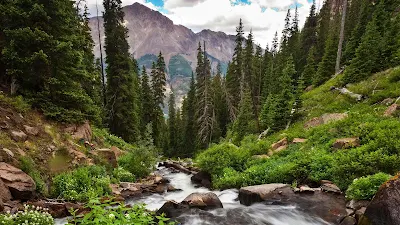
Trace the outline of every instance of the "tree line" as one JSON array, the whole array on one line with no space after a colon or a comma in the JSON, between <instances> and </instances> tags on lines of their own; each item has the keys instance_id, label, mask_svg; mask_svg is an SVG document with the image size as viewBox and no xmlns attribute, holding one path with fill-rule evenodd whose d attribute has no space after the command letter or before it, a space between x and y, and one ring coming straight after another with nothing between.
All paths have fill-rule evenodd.
<instances>
[{"instance_id":1,"label":"tree line","mask_svg":"<svg viewBox=\"0 0 400 225\"><path fill-rule=\"evenodd\" d=\"M225 138L237 144L247 135L260 133L264 131L273 132L287 128L293 122L302 117L301 106L301 96L304 90L323 84L338 72L338 67L343 69L342 85L363 80L375 72L399 65L400 33L399 0L358 0L348 1L326 0L318 12L314 0L304 26L300 29L297 9L288 9L280 39L277 31L270 46L256 45L251 31L244 38L244 26L241 19L236 30L235 49L225 77L219 64L213 73L207 50L207 43L199 43L196 68L190 82L190 89L183 101L181 108L176 108L173 89L168 102L169 113L166 120L162 109L166 98L166 65L161 51L151 68L138 68L138 63L130 53L121 1L117 0L103 0L104 14L106 79L101 76L101 62L94 57L92 50L94 44L90 34L87 9L68 0L45 1L41 0L4 0L0 5L0 73L1 89L15 95L21 95L49 118L67 123L89 120L132 143L137 143L142 137L151 135L156 146L163 150L166 156L191 157L197 150L207 148L211 144Z\"/></svg>"}]
</instances>

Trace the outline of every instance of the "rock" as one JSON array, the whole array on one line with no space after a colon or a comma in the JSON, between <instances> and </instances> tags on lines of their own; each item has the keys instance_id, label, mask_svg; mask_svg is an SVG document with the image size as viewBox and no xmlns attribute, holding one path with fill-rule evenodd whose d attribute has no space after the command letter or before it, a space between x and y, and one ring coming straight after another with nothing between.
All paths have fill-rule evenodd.
<instances>
[{"instance_id":1,"label":"rock","mask_svg":"<svg viewBox=\"0 0 400 225\"><path fill-rule=\"evenodd\" d=\"M159 184L159 186L158 184L154 190L155 192L161 194L165 193L165 192L167 188L168 187L164 184Z\"/></svg>"},{"instance_id":2,"label":"rock","mask_svg":"<svg viewBox=\"0 0 400 225\"><path fill-rule=\"evenodd\" d=\"M119 147L113 146L109 149L112 151L113 151L117 159L125 153L125 152L118 148Z\"/></svg>"},{"instance_id":3,"label":"rock","mask_svg":"<svg viewBox=\"0 0 400 225\"><path fill-rule=\"evenodd\" d=\"M0 162L5 162L9 163L14 164L15 160L16 161L14 157L14 153L8 149L7 148L4 148L0 149Z\"/></svg>"},{"instance_id":4,"label":"rock","mask_svg":"<svg viewBox=\"0 0 400 225\"><path fill-rule=\"evenodd\" d=\"M154 184L165 184L170 182L168 179L158 175L156 175L154 179Z\"/></svg>"},{"instance_id":5,"label":"rock","mask_svg":"<svg viewBox=\"0 0 400 225\"><path fill-rule=\"evenodd\" d=\"M248 206L254 203L261 202L268 198L268 195L277 189L285 187L289 187L289 185L285 184L265 184L263 185L258 185L254 186L242 187L239 191L239 199L241 204Z\"/></svg>"},{"instance_id":6,"label":"rock","mask_svg":"<svg viewBox=\"0 0 400 225\"><path fill-rule=\"evenodd\" d=\"M178 203L174 201L169 201L165 203L164 204L156 213L158 215L164 214L166 217L171 218L175 218L177 217L188 210L189 210L189 206L187 205Z\"/></svg>"},{"instance_id":7,"label":"rock","mask_svg":"<svg viewBox=\"0 0 400 225\"><path fill-rule=\"evenodd\" d=\"M288 145L288 141L286 137L277 142L271 145L271 148L273 151L277 151L278 149L283 150L282 147L286 148Z\"/></svg>"},{"instance_id":8,"label":"rock","mask_svg":"<svg viewBox=\"0 0 400 225\"><path fill-rule=\"evenodd\" d=\"M341 225L356 225L357 223L356 219L354 217L348 216L347 217L346 216L340 224Z\"/></svg>"},{"instance_id":9,"label":"rock","mask_svg":"<svg viewBox=\"0 0 400 225\"><path fill-rule=\"evenodd\" d=\"M11 200L12 198L12 196L10 192L8 187L6 186L2 180L1 178L0 181L0 200L4 201L2 202L7 202Z\"/></svg>"},{"instance_id":10,"label":"rock","mask_svg":"<svg viewBox=\"0 0 400 225\"><path fill-rule=\"evenodd\" d=\"M10 191L14 199L23 200L27 200L31 198L34 194L35 193L36 185L32 178L25 173L23 171L8 164L3 162L0 162L0 177L3 181Z\"/></svg>"},{"instance_id":11,"label":"rock","mask_svg":"<svg viewBox=\"0 0 400 225\"><path fill-rule=\"evenodd\" d=\"M351 138L346 138L338 139L334 142L333 147L335 149L345 149L358 147L360 146L360 142L359 138L355 137Z\"/></svg>"},{"instance_id":12,"label":"rock","mask_svg":"<svg viewBox=\"0 0 400 225\"><path fill-rule=\"evenodd\" d=\"M14 201L9 201L4 203L4 211L10 211L11 214L14 214L18 212L18 211L22 211L24 208L24 207L21 203L21 201L17 200L12 200Z\"/></svg>"},{"instance_id":13,"label":"rock","mask_svg":"<svg viewBox=\"0 0 400 225\"><path fill-rule=\"evenodd\" d=\"M220 200L216 194L211 192L207 192L209 193L193 193L186 197L182 202L184 204L188 204L190 208L197 208L201 209L206 210L210 209L223 208L223 206Z\"/></svg>"},{"instance_id":14,"label":"rock","mask_svg":"<svg viewBox=\"0 0 400 225\"><path fill-rule=\"evenodd\" d=\"M64 131L71 134L74 139L79 140L89 141L90 142L92 138L92 132L91 127L88 121L87 121L83 124L78 126L76 125L72 125L64 129Z\"/></svg>"},{"instance_id":15,"label":"rock","mask_svg":"<svg viewBox=\"0 0 400 225\"><path fill-rule=\"evenodd\" d=\"M167 188L167 192L172 192L183 191L180 189L178 189L171 185L168 185Z\"/></svg>"},{"instance_id":16,"label":"rock","mask_svg":"<svg viewBox=\"0 0 400 225\"><path fill-rule=\"evenodd\" d=\"M22 131L11 131L11 133L10 133L13 140L17 142L23 142L27 140L28 136Z\"/></svg>"},{"instance_id":17,"label":"rock","mask_svg":"<svg viewBox=\"0 0 400 225\"><path fill-rule=\"evenodd\" d=\"M72 148L67 148L68 153L73 160L72 159L72 164L75 165L89 164L89 159L84 153L79 151Z\"/></svg>"},{"instance_id":18,"label":"rock","mask_svg":"<svg viewBox=\"0 0 400 225\"><path fill-rule=\"evenodd\" d=\"M48 212L55 218L60 218L69 216L69 213L66 208L64 204L65 203L51 202L46 202L42 200L35 202L28 202L28 205L32 205L38 207L45 208L49 210Z\"/></svg>"},{"instance_id":19,"label":"rock","mask_svg":"<svg viewBox=\"0 0 400 225\"><path fill-rule=\"evenodd\" d=\"M271 158L267 155L265 154L263 155L253 155L252 158L255 159L266 159Z\"/></svg>"},{"instance_id":20,"label":"rock","mask_svg":"<svg viewBox=\"0 0 400 225\"><path fill-rule=\"evenodd\" d=\"M5 130L10 128L10 126L8 122L6 121L0 121L0 129L5 129Z\"/></svg>"},{"instance_id":21,"label":"rock","mask_svg":"<svg viewBox=\"0 0 400 225\"><path fill-rule=\"evenodd\" d=\"M27 134L34 136L37 136L39 134L39 130L37 128L26 125L24 125L24 128Z\"/></svg>"},{"instance_id":22,"label":"rock","mask_svg":"<svg viewBox=\"0 0 400 225\"><path fill-rule=\"evenodd\" d=\"M301 193L314 193L315 191L314 189L309 187L310 186L305 185L301 185L303 186L300 186L299 191Z\"/></svg>"},{"instance_id":23,"label":"rock","mask_svg":"<svg viewBox=\"0 0 400 225\"><path fill-rule=\"evenodd\" d=\"M366 210L366 207L363 207L361 208L356 211L355 212L355 217L358 222L364 214Z\"/></svg>"},{"instance_id":24,"label":"rock","mask_svg":"<svg viewBox=\"0 0 400 225\"><path fill-rule=\"evenodd\" d=\"M400 105L399 105L395 103L388 107L384 113L384 116L389 117L393 116L396 112L396 111L400 110Z\"/></svg>"},{"instance_id":25,"label":"rock","mask_svg":"<svg viewBox=\"0 0 400 225\"><path fill-rule=\"evenodd\" d=\"M348 117L348 114L346 113L332 113L330 114L323 114L322 116L313 118L304 124L304 128L307 129L308 129L319 126L319 125L326 124L330 122L332 122L342 120Z\"/></svg>"},{"instance_id":26,"label":"rock","mask_svg":"<svg viewBox=\"0 0 400 225\"><path fill-rule=\"evenodd\" d=\"M212 186L211 179L211 175L208 173L203 171L199 171L201 172L198 172L191 177L191 181L196 184L198 184L202 186L207 188L211 188Z\"/></svg>"},{"instance_id":27,"label":"rock","mask_svg":"<svg viewBox=\"0 0 400 225\"><path fill-rule=\"evenodd\" d=\"M239 199L241 204L248 205L259 202L264 202L269 205L296 205L308 215L318 217L332 224L339 224L342 219L347 215L346 206L345 208L346 203L344 195L324 192L321 189L315 188L313 194L307 193L295 193L289 184L265 184L256 186L244 187L239 190Z\"/></svg>"},{"instance_id":28,"label":"rock","mask_svg":"<svg viewBox=\"0 0 400 225\"><path fill-rule=\"evenodd\" d=\"M273 153L277 153L286 149L287 149L288 146L286 145L282 146L281 146L277 148L277 149L273 151Z\"/></svg>"},{"instance_id":29,"label":"rock","mask_svg":"<svg viewBox=\"0 0 400 225\"><path fill-rule=\"evenodd\" d=\"M296 144L297 143L304 143L308 140L307 139L299 138L294 138L292 142L292 143Z\"/></svg>"},{"instance_id":30,"label":"rock","mask_svg":"<svg viewBox=\"0 0 400 225\"><path fill-rule=\"evenodd\" d=\"M167 161L163 163L166 168L173 168L181 172L188 174L192 174L192 171L191 171L187 168L181 165L180 163L172 161Z\"/></svg>"},{"instance_id":31,"label":"rock","mask_svg":"<svg viewBox=\"0 0 400 225\"><path fill-rule=\"evenodd\" d=\"M354 210L358 210L359 209L365 207L369 204L369 201L365 200L353 200L349 201L346 205L347 208L350 208Z\"/></svg>"},{"instance_id":32,"label":"rock","mask_svg":"<svg viewBox=\"0 0 400 225\"><path fill-rule=\"evenodd\" d=\"M395 101L395 99L391 98L387 98L385 99L380 103L387 106L388 106L394 103Z\"/></svg>"},{"instance_id":33,"label":"rock","mask_svg":"<svg viewBox=\"0 0 400 225\"><path fill-rule=\"evenodd\" d=\"M4 208L4 204L2 199L0 199L0 212L3 212Z\"/></svg>"},{"instance_id":34,"label":"rock","mask_svg":"<svg viewBox=\"0 0 400 225\"><path fill-rule=\"evenodd\" d=\"M116 158L115 152L109 149L99 149L91 152L94 154L100 157L105 160L106 160L106 162L110 164L113 168L116 168L118 165L117 160L117 156Z\"/></svg>"},{"instance_id":35,"label":"rock","mask_svg":"<svg viewBox=\"0 0 400 225\"><path fill-rule=\"evenodd\" d=\"M330 181L326 181L325 180L321 181L322 185L321 186L321 190L325 192L335 193L336 194L340 194L342 193L340 189L340 188L336 187L338 186L336 185Z\"/></svg>"},{"instance_id":36,"label":"rock","mask_svg":"<svg viewBox=\"0 0 400 225\"><path fill-rule=\"evenodd\" d=\"M314 87L315 86L311 85L307 87L306 86L305 92L308 92L314 89Z\"/></svg>"},{"instance_id":37,"label":"rock","mask_svg":"<svg viewBox=\"0 0 400 225\"><path fill-rule=\"evenodd\" d=\"M143 190L137 187L129 187L127 188L122 188L124 189L120 190L120 194L124 199L133 197L141 196L143 191L141 191Z\"/></svg>"},{"instance_id":38,"label":"rock","mask_svg":"<svg viewBox=\"0 0 400 225\"><path fill-rule=\"evenodd\" d=\"M358 224L361 225L394 225L400 224L400 181L399 174L382 185L370 203L367 207L364 214L361 218Z\"/></svg>"}]
</instances>

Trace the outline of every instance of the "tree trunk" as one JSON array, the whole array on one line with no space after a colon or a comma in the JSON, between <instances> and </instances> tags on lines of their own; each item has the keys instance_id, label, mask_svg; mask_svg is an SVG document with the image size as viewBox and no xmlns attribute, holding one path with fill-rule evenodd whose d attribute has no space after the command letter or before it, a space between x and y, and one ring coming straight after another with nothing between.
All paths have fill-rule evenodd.
<instances>
[{"instance_id":1,"label":"tree trunk","mask_svg":"<svg viewBox=\"0 0 400 225\"><path fill-rule=\"evenodd\" d=\"M343 9L341 23L341 27L339 41L337 55L335 71L336 74L340 72L340 64L342 52L343 43L344 39L344 33L346 16L347 6L347 0L343 0Z\"/></svg>"}]
</instances>

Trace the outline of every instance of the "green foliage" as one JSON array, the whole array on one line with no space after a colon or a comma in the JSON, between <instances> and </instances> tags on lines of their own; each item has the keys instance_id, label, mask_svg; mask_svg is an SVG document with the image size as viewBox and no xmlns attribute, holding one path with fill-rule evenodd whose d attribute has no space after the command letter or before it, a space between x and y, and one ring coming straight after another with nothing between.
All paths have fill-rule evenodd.
<instances>
[{"instance_id":1,"label":"green foliage","mask_svg":"<svg viewBox=\"0 0 400 225\"><path fill-rule=\"evenodd\" d=\"M118 167L114 169L113 174L113 178L117 179L120 182L135 182L135 180L136 180L134 175L128 171L121 167Z\"/></svg>"},{"instance_id":2,"label":"green foliage","mask_svg":"<svg viewBox=\"0 0 400 225\"><path fill-rule=\"evenodd\" d=\"M244 170L244 164L249 156L248 152L242 151L236 146L230 143L221 143L223 144L213 146L198 155L196 158L197 165L203 170L217 176L221 175L223 172L223 168L230 167L238 171Z\"/></svg>"},{"instance_id":3,"label":"green foliage","mask_svg":"<svg viewBox=\"0 0 400 225\"><path fill-rule=\"evenodd\" d=\"M31 158L24 156L26 157L22 157L19 159L20 163L20 169L30 176L35 181L36 185L36 191L41 194L47 195L47 187L39 171L36 169L37 167L34 162Z\"/></svg>"},{"instance_id":4,"label":"green foliage","mask_svg":"<svg viewBox=\"0 0 400 225\"><path fill-rule=\"evenodd\" d=\"M130 150L118 159L118 165L128 171L132 174L137 178L141 178L146 176L153 170L156 163L156 158L157 152L155 146L144 146L142 145L138 147Z\"/></svg>"},{"instance_id":5,"label":"green foliage","mask_svg":"<svg viewBox=\"0 0 400 225\"><path fill-rule=\"evenodd\" d=\"M157 217L154 213L147 211L143 205L135 205L132 207L127 206L123 203L110 200L100 202L100 199L92 199L87 203L86 208L90 209L89 213L85 214L84 216L80 216L73 213L73 218L69 221L68 225L109 225L111 224L118 225L171 225L176 224L172 222L167 222L170 220L162 215Z\"/></svg>"},{"instance_id":6,"label":"green foliage","mask_svg":"<svg viewBox=\"0 0 400 225\"><path fill-rule=\"evenodd\" d=\"M22 96L10 97L9 97L5 95L0 91L0 103L3 103L7 105L10 105L15 108L17 112L23 113L27 112L31 107L23 98Z\"/></svg>"},{"instance_id":7,"label":"green foliage","mask_svg":"<svg viewBox=\"0 0 400 225\"><path fill-rule=\"evenodd\" d=\"M93 134L93 138L98 142L107 147L110 147L115 146L123 150L129 149L133 149L135 147L134 146L126 142L122 139L108 132L107 129L101 129L96 127L92 127Z\"/></svg>"},{"instance_id":8,"label":"green foliage","mask_svg":"<svg viewBox=\"0 0 400 225\"><path fill-rule=\"evenodd\" d=\"M324 54L322 60L318 65L317 73L316 74L312 82L316 85L320 85L327 81L328 80L334 75L335 71L335 63L337 52L337 44L338 40L337 35L336 33L332 33L327 40L325 49Z\"/></svg>"},{"instance_id":9,"label":"green foliage","mask_svg":"<svg viewBox=\"0 0 400 225\"><path fill-rule=\"evenodd\" d=\"M179 55L175 55L173 56L172 56L169 62L168 69L171 79L176 76L180 75L186 77L190 77L192 73L192 71L191 67L189 63L183 56Z\"/></svg>"},{"instance_id":10,"label":"green foliage","mask_svg":"<svg viewBox=\"0 0 400 225\"><path fill-rule=\"evenodd\" d=\"M254 113L250 90L247 87L244 91L244 95L241 100L239 106L239 111L237 119L234 122L232 130L233 134L233 139L234 143L238 143L242 140L245 135L253 134L257 132L257 122Z\"/></svg>"},{"instance_id":11,"label":"green foliage","mask_svg":"<svg viewBox=\"0 0 400 225\"><path fill-rule=\"evenodd\" d=\"M54 220L50 214L48 213L46 209L42 209L38 207L31 206L25 205L24 211L20 211L14 214L0 214L0 225L20 225L25 224L46 225L53 225L55 224Z\"/></svg>"},{"instance_id":12,"label":"green foliage","mask_svg":"<svg viewBox=\"0 0 400 225\"><path fill-rule=\"evenodd\" d=\"M390 179L391 176L387 174L383 173L378 173L376 174L359 178L354 180L346 192L346 197L350 199L361 200L371 200L378 190L381 185L385 182Z\"/></svg>"},{"instance_id":13,"label":"green foliage","mask_svg":"<svg viewBox=\"0 0 400 225\"><path fill-rule=\"evenodd\" d=\"M61 198L71 201L86 201L90 199L107 195L111 193L110 184L110 178L107 173L104 167L96 166L87 166L78 168L72 171L62 173L58 175L53 178L53 183L52 194L54 197Z\"/></svg>"},{"instance_id":14,"label":"green foliage","mask_svg":"<svg viewBox=\"0 0 400 225\"><path fill-rule=\"evenodd\" d=\"M144 66L146 68L151 68L152 64L156 62L157 62L157 56L153 54L147 54L141 57L137 60L139 68L142 68Z\"/></svg>"}]
</instances>

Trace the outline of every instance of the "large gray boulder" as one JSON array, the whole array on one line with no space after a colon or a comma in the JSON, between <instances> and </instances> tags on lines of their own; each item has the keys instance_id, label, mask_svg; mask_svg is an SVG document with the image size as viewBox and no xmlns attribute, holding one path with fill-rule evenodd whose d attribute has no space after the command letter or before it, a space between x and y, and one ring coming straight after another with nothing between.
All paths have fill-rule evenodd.
<instances>
[{"instance_id":1,"label":"large gray boulder","mask_svg":"<svg viewBox=\"0 0 400 225\"><path fill-rule=\"evenodd\" d=\"M187 204L191 208L198 208L206 210L210 209L223 208L222 202L220 200L216 194L211 192L207 192L209 193L193 193L186 197L182 202L183 204Z\"/></svg>"}]
</instances>

